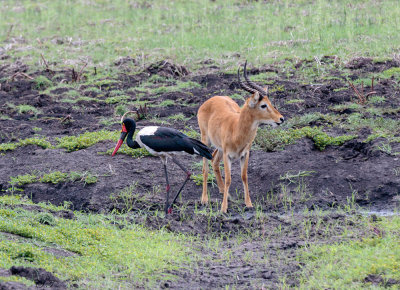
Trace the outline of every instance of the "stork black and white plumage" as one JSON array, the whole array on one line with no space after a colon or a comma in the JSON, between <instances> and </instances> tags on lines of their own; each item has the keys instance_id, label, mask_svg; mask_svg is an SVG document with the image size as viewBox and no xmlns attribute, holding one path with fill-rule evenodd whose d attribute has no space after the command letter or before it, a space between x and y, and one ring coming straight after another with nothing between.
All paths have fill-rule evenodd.
<instances>
[{"instance_id":1,"label":"stork black and white plumage","mask_svg":"<svg viewBox=\"0 0 400 290\"><path fill-rule=\"evenodd\" d=\"M141 129L137 134L135 140L133 140L133 136L136 129L136 124L133 119L123 118L122 121L122 129L120 138L112 154L114 156L127 136L127 145L131 148L135 149L140 148L144 148L153 155L160 157L163 163L165 176L167 185L166 190L166 199L165 212L170 214L173 203L174 203L192 174L173 156L175 155L183 153L194 154L212 160L212 153L211 149L201 142L195 139L191 138L177 130L176 129L156 126L148 126ZM166 164L168 157L186 173L186 179L176 194L171 203L169 203L169 194L170 188Z\"/></svg>"}]
</instances>

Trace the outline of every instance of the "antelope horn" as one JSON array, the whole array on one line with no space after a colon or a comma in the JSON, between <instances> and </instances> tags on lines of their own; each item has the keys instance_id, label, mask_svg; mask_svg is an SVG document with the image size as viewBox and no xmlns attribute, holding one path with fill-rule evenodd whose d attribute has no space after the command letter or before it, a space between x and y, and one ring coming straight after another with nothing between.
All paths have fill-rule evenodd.
<instances>
[{"instance_id":1,"label":"antelope horn","mask_svg":"<svg viewBox=\"0 0 400 290\"><path fill-rule=\"evenodd\" d=\"M238 77L238 81L242 89L243 89L248 92L253 93L253 94L256 93L256 90L250 87L249 87L241 81L240 76L240 68L239 66L237 75Z\"/></svg>"},{"instance_id":2,"label":"antelope horn","mask_svg":"<svg viewBox=\"0 0 400 290\"><path fill-rule=\"evenodd\" d=\"M247 64L247 59L244 66L244 77L248 85L252 88L256 90L263 96L267 96L267 92L260 86L249 80L247 73L247 68L246 70Z\"/></svg>"},{"instance_id":3,"label":"antelope horn","mask_svg":"<svg viewBox=\"0 0 400 290\"><path fill-rule=\"evenodd\" d=\"M125 113L124 113L122 117L121 118L121 122L122 124L127 114L132 113L137 113L137 111L129 111Z\"/></svg>"}]
</instances>

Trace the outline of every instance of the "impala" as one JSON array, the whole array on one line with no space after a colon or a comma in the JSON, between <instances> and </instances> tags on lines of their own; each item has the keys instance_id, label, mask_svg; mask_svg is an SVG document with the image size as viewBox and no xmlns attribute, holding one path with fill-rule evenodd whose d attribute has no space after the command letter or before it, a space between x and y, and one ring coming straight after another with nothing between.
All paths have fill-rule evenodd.
<instances>
[{"instance_id":1,"label":"impala","mask_svg":"<svg viewBox=\"0 0 400 290\"><path fill-rule=\"evenodd\" d=\"M246 68L247 60L244 67L244 76L246 83L242 82L240 78L240 67L238 70L238 81L242 89L252 94L245 102L242 108L228 96L214 96L202 104L198 111L198 122L201 133L201 141L208 146L210 142L217 148L213 153L212 165L216 178L219 190L223 195L223 199L221 210L223 213L227 213L228 203L229 189L231 182L231 164L233 160L240 159L241 173L245 196L245 204L247 208L253 208L249 193L247 171L248 167L249 153L252 143L256 135L259 124L269 124L275 127L283 123L284 118L272 105L267 96L268 88L263 88L248 79ZM201 200L202 204L206 204L208 200L207 188L208 168L207 158L203 158L203 188ZM222 178L219 165L223 159L225 176L225 184Z\"/></svg>"}]
</instances>

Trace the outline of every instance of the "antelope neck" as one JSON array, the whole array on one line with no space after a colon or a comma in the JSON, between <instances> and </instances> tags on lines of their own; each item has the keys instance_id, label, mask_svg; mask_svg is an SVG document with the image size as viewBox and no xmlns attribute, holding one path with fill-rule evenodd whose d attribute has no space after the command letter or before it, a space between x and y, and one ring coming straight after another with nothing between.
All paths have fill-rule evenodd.
<instances>
[{"instance_id":1,"label":"antelope neck","mask_svg":"<svg viewBox=\"0 0 400 290\"><path fill-rule=\"evenodd\" d=\"M255 136L257 131L258 123L249 111L250 109L246 103L242 109L240 115L236 132L233 133L233 136L238 144L242 143L247 145L248 143L252 142Z\"/></svg>"}]
</instances>

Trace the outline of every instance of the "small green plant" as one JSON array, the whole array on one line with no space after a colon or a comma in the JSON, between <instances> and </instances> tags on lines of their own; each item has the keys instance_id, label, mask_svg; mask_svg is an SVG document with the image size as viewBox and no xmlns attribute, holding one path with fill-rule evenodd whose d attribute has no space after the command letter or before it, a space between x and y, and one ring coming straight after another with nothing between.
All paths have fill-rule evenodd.
<instances>
[{"instance_id":1,"label":"small green plant","mask_svg":"<svg viewBox=\"0 0 400 290\"><path fill-rule=\"evenodd\" d=\"M124 91L120 90L111 90L110 89L109 94L111 97L115 96L119 96L124 94Z\"/></svg>"},{"instance_id":2,"label":"small green plant","mask_svg":"<svg viewBox=\"0 0 400 290\"><path fill-rule=\"evenodd\" d=\"M150 83L165 83L168 79L162 76L155 74L153 74L147 81Z\"/></svg>"},{"instance_id":3,"label":"small green plant","mask_svg":"<svg viewBox=\"0 0 400 290\"><path fill-rule=\"evenodd\" d=\"M383 96L372 96L368 99L368 103L371 104L380 104L385 102L385 97Z\"/></svg>"},{"instance_id":4,"label":"small green plant","mask_svg":"<svg viewBox=\"0 0 400 290\"><path fill-rule=\"evenodd\" d=\"M166 93L171 91L172 90L168 87L167 87L162 86L158 87L152 90L152 93L157 94L161 94Z\"/></svg>"},{"instance_id":5,"label":"small green plant","mask_svg":"<svg viewBox=\"0 0 400 290\"><path fill-rule=\"evenodd\" d=\"M46 213L41 213L36 216L36 219L40 224L45 225L55 226L57 223L57 222L53 215L49 213L45 212Z\"/></svg>"},{"instance_id":6,"label":"small green plant","mask_svg":"<svg viewBox=\"0 0 400 290\"><path fill-rule=\"evenodd\" d=\"M207 183L212 185L213 187L216 185L215 182L215 175L210 163L208 162L207 161L209 168L209 172L207 180ZM199 186L203 184L203 176L202 172L198 174L193 174L192 173L191 178L195 183L195 184ZM193 170L202 170L203 164L204 163L200 161L193 164L192 167Z\"/></svg>"},{"instance_id":7,"label":"small green plant","mask_svg":"<svg viewBox=\"0 0 400 290\"><path fill-rule=\"evenodd\" d=\"M286 100L285 104L296 104L303 103L306 101L303 99L292 99L287 101Z\"/></svg>"},{"instance_id":8,"label":"small green plant","mask_svg":"<svg viewBox=\"0 0 400 290\"><path fill-rule=\"evenodd\" d=\"M53 82L46 77L41 75L34 80L36 89L40 90L44 90L48 88L53 86Z\"/></svg>"},{"instance_id":9,"label":"small green plant","mask_svg":"<svg viewBox=\"0 0 400 290\"><path fill-rule=\"evenodd\" d=\"M376 145L376 148L382 152L387 153L385 154L391 155L393 154L392 149L393 151L391 144L388 142L380 142L380 143ZM397 155L396 152L395 154Z\"/></svg>"},{"instance_id":10,"label":"small green plant","mask_svg":"<svg viewBox=\"0 0 400 290\"><path fill-rule=\"evenodd\" d=\"M133 149L129 147L125 144L123 144L118 151L117 154L125 154L135 158L140 158L148 156L152 156L151 155L147 150L143 148ZM111 148L105 152L107 155L111 155L113 151L113 148Z\"/></svg>"},{"instance_id":11,"label":"small green plant","mask_svg":"<svg viewBox=\"0 0 400 290\"><path fill-rule=\"evenodd\" d=\"M178 81L176 86L177 86L178 89L186 89L197 88L201 88L201 85L199 83L191 81L181 82L183 81Z\"/></svg>"},{"instance_id":12,"label":"small green plant","mask_svg":"<svg viewBox=\"0 0 400 290\"><path fill-rule=\"evenodd\" d=\"M295 116L289 120L286 126L290 128L293 127L297 127L295 128L302 127L309 125L311 123L321 119L325 116L319 113L310 113L308 114L301 115L299 116Z\"/></svg>"},{"instance_id":13,"label":"small green plant","mask_svg":"<svg viewBox=\"0 0 400 290\"><path fill-rule=\"evenodd\" d=\"M93 87L95 86L87 88L84 91L85 94L95 93L96 94L100 94L102 93L101 89L100 89L97 87Z\"/></svg>"},{"instance_id":14,"label":"small green plant","mask_svg":"<svg viewBox=\"0 0 400 290\"><path fill-rule=\"evenodd\" d=\"M181 132L183 133L189 137L195 139L199 140L200 138L201 137L199 132L188 126Z\"/></svg>"},{"instance_id":15,"label":"small green plant","mask_svg":"<svg viewBox=\"0 0 400 290\"><path fill-rule=\"evenodd\" d=\"M178 113L180 114L176 114L168 117L167 119L172 120L176 122L185 122L189 120L190 119L189 117L185 117L183 113Z\"/></svg>"},{"instance_id":16,"label":"small green plant","mask_svg":"<svg viewBox=\"0 0 400 290\"><path fill-rule=\"evenodd\" d=\"M117 95L119 96L109 97L105 99L105 103L110 104L112 104L124 102L125 102L132 98L131 97L126 95Z\"/></svg>"},{"instance_id":17,"label":"small green plant","mask_svg":"<svg viewBox=\"0 0 400 290\"><path fill-rule=\"evenodd\" d=\"M270 78L274 78L278 76L279 75L275 72L264 72L266 73L261 73L254 75L249 76L249 79L252 81L257 82L261 82L266 84L269 85L273 84L274 81L268 80L266 79Z\"/></svg>"},{"instance_id":18,"label":"small green plant","mask_svg":"<svg viewBox=\"0 0 400 290\"><path fill-rule=\"evenodd\" d=\"M337 88L332 91L336 92L344 91L348 90L348 87L340 87L342 88Z\"/></svg>"},{"instance_id":19,"label":"small green plant","mask_svg":"<svg viewBox=\"0 0 400 290\"><path fill-rule=\"evenodd\" d=\"M10 181L9 183L14 186L21 186L26 184L30 184L36 182L37 182L38 176L37 176L34 174L26 174L24 175L19 175L15 177L10 177Z\"/></svg>"},{"instance_id":20,"label":"small green plant","mask_svg":"<svg viewBox=\"0 0 400 290\"><path fill-rule=\"evenodd\" d=\"M17 141L19 142L13 143L6 143L0 144L0 151L3 151L14 150L19 147L30 145L36 145L45 149L49 148L53 148L53 147L50 142L47 141L45 137L41 138L33 137L35 138L28 138Z\"/></svg>"},{"instance_id":21,"label":"small green plant","mask_svg":"<svg viewBox=\"0 0 400 290\"><path fill-rule=\"evenodd\" d=\"M389 69L382 72L381 75L384 78L389 78L393 77L399 79L400 79L400 67L393 67Z\"/></svg>"},{"instance_id":22,"label":"small green plant","mask_svg":"<svg viewBox=\"0 0 400 290\"><path fill-rule=\"evenodd\" d=\"M358 111L362 109L362 106L360 104L356 103L348 103L346 104L342 104L336 105L330 108L332 110L338 112L342 112L348 109Z\"/></svg>"},{"instance_id":23,"label":"small green plant","mask_svg":"<svg viewBox=\"0 0 400 290\"><path fill-rule=\"evenodd\" d=\"M159 105L161 107L166 107L175 105L175 102L172 100L167 99L167 100L162 101Z\"/></svg>"},{"instance_id":24,"label":"small green plant","mask_svg":"<svg viewBox=\"0 0 400 290\"><path fill-rule=\"evenodd\" d=\"M113 203L117 206L121 204L122 206L121 213L125 213L131 211L133 208L135 202L135 198L136 192L138 189L138 182L134 182L134 183L123 189L117 193L112 193L109 198Z\"/></svg>"},{"instance_id":25,"label":"small green plant","mask_svg":"<svg viewBox=\"0 0 400 290\"><path fill-rule=\"evenodd\" d=\"M312 139L316 148L322 151L329 145L337 146L341 145L347 141L351 140L357 137L356 135L346 135L338 136L334 137L330 136L317 127L307 127L296 129L289 128L288 130L276 129L273 130L259 129L255 140L255 144L259 145L263 150L270 151L281 149L288 144L292 144L298 139L305 137Z\"/></svg>"},{"instance_id":26,"label":"small green plant","mask_svg":"<svg viewBox=\"0 0 400 290\"><path fill-rule=\"evenodd\" d=\"M192 179L197 186L201 186L203 183L203 174L201 173L197 174L192 174L190 178ZM215 186L215 175L211 168L211 170L209 172L207 180L207 183L213 186Z\"/></svg>"},{"instance_id":27,"label":"small green plant","mask_svg":"<svg viewBox=\"0 0 400 290\"><path fill-rule=\"evenodd\" d=\"M89 172L86 172L83 177L83 180L85 184L93 184L97 182L98 181L98 177Z\"/></svg>"},{"instance_id":28,"label":"small green plant","mask_svg":"<svg viewBox=\"0 0 400 290\"><path fill-rule=\"evenodd\" d=\"M32 114L36 115L42 112L38 109L30 105L22 104L15 107L17 108L19 114L34 113Z\"/></svg>"},{"instance_id":29,"label":"small green plant","mask_svg":"<svg viewBox=\"0 0 400 290\"><path fill-rule=\"evenodd\" d=\"M117 116L121 116L126 112L128 111L127 107L125 105L121 104L120 104L116 106L114 110L114 114Z\"/></svg>"},{"instance_id":30,"label":"small green plant","mask_svg":"<svg viewBox=\"0 0 400 290\"><path fill-rule=\"evenodd\" d=\"M98 178L97 176L88 171L84 172L73 171L69 173L57 171L55 171L45 174L31 174L19 175L15 177L10 177L10 182L9 180L10 185L15 186L22 186L28 184L39 182L56 184L65 182L69 181L74 182L83 182L86 184L93 184L97 182Z\"/></svg>"},{"instance_id":31,"label":"small green plant","mask_svg":"<svg viewBox=\"0 0 400 290\"><path fill-rule=\"evenodd\" d=\"M285 174L280 176L279 180L286 180L290 182L288 183L296 183L298 179L311 176L316 171L299 171L296 173L291 171L287 171Z\"/></svg>"},{"instance_id":32,"label":"small green plant","mask_svg":"<svg viewBox=\"0 0 400 290\"><path fill-rule=\"evenodd\" d=\"M80 92L76 90L69 90L67 93L67 95L73 98L77 98L81 96Z\"/></svg>"},{"instance_id":33,"label":"small green plant","mask_svg":"<svg viewBox=\"0 0 400 290\"><path fill-rule=\"evenodd\" d=\"M68 179L68 173L64 173L59 171L56 171L45 174L39 179L40 182L47 183L51 183L56 184L67 181Z\"/></svg>"},{"instance_id":34,"label":"small green plant","mask_svg":"<svg viewBox=\"0 0 400 290\"><path fill-rule=\"evenodd\" d=\"M3 114L0 114L0 120L12 120L12 118L7 115Z\"/></svg>"},{"instance_id":35,"label":"small green plant","mask_svg":"<svg viewBox=\"0 0 400 290\"><path fill-rule=\"evenodd\" d=\"M108 140L118 140L119 131L113 131L102 130L98 131L92 132L87 132L78 136L67 136L60 138L55 139L58 143L57 148L65 148L69 152L80 150L91 146L101 141Z\"/></svg>"}]
</instances>

